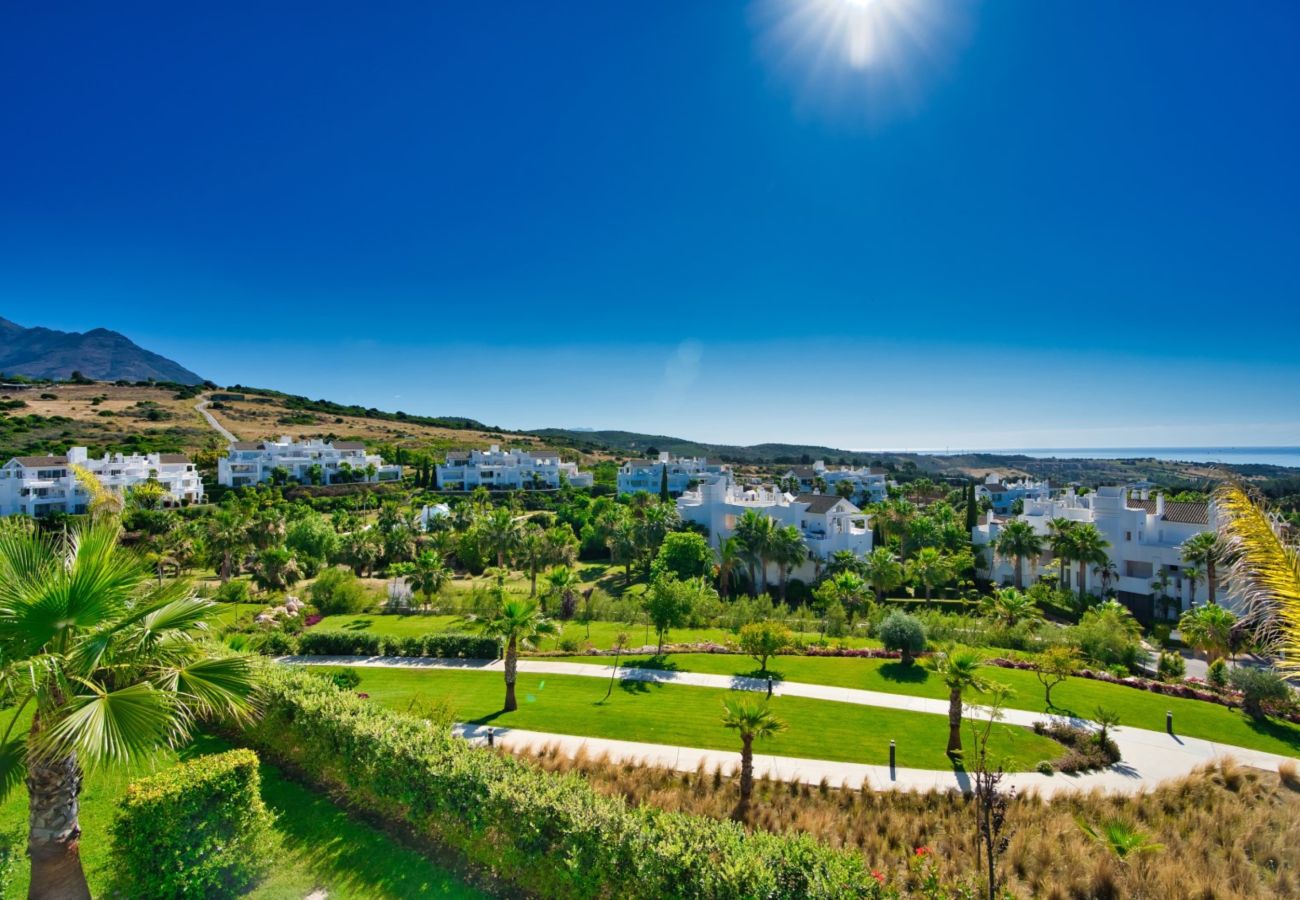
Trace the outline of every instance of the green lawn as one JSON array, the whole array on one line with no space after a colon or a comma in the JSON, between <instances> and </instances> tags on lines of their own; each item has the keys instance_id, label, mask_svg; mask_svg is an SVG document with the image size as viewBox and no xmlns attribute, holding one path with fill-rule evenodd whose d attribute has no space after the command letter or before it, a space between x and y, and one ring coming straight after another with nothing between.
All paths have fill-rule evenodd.
<instances>
[{"instance_id":1,"label":"green lawn","mask_svg":"<svg viewBox=\"0 0 1300 900\"><path fill-rule=\"evenodd\" d=\"M609 701L603 701L609 682L585 677L520 674L517 689L520 708L513 713L501 713L504 689L500 672L358 668L354 669L362 679L358 689L380 703L400 711L417 711L430 702L447 701L458 721L569 734L738 751L739 739L720 724L725 690L627 681L616 683ZM801 698L773 698L773 710L790 725L787 731L759 744L760 753L887 765L889 739L897 740L897 765L932 770L951 766L944 752L947 735L946 717ZM1060 745L1020 728L998 726L993 749L1012 769L1021 770L1061 754Z\"/></svg>"},{"instance_id":2,"label":"green lawn","mask_svg":"<svg viewBox=\"0 0 1300 900\"><path fill-rule=\"evenodd\" d=\"M327 798L283 777L274 766L262 765L263 798L275 814L284 849L265 880L248 896L265 900L300 900L316 889L324 889L332 900L340 898L474 897L483 896L417 852L402 847L384 833L351 816ZM155 760L125 768L87 772L81 797L82 857L93 896L107 895L112 879L109 854L109 830L120 798L130 781L174 764L178 759L230 749L230 745L218 738L201 737L179 753L160 754ZM0 807L0 832L21 831L20 841L26 845L27 791L20 785ZM4 896L16 898L26 896L29 879L26 856L20 856L14 879Z\"/></svg>"},{"instance_id":3,"label":"green lawn","mask_svg":"<svg viewBox=\"0 0 1300 900\"><path fill-rule=\"evenodd\" d=\"M1073 713L1089 719L1099 704L1120 713L1121 724L1153 730L1164 730L1166 710L1173 711L1176 733L1300 758L1300 725L1273 719L1260 723L1238 711L1214 703L1162 696L1145 691L1082 678L1071 678L1053 689L1054 712ZM825 657L783 656L770 661L770 667L787 680L937 698L946 698L946 690L936 676L919 665L908 668L895 661ZM676 670L729 675L755 673L759 665L749 656L719 654L671 654L665 663ZM1046 711L1044 689L1032 672L990 667L983 670L987 678L1003 683L1015 691L1007 706L1035 711ZM654 667L658 664L644 656L624 658L621 665ZM607 657L573 657L568 661L609 666L613 660Z\"/></svg>"}]
</instances>

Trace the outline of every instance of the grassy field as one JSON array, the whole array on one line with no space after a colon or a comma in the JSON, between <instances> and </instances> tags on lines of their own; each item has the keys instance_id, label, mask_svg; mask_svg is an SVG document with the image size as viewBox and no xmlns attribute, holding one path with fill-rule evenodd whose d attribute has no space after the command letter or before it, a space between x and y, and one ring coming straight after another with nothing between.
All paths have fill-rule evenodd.
<instances>
[{"instance_id":1,"label":"grassy field","mask_svg":"<svg viewBox=\"0 0 1300 900\"><path fill-rule=\"evenodd\" d=\"M276 815L283 849L266 879L247 896L261 900L300 900L320 888L331 898L373 898L442 897L466 898L483 896L417 852L400 846L384 833L355 818L328 799L284 777L274 766L262 765L263 798ZM93 896L107 896L112 882L109 851L109 829L116 812L118 801L131 781L174 764L178 759L230 749L230 745L219 738L201 737L180 752L160 754L156 759L126 768L88 772L85 777L80 810L83 862ZM0 833L18 832L21 845L26 846L27 792L21 785L0 806ZM20 856L14 878L4 896L14 898L27 896L28 872L26 856Z\"/></svg>"},{"instance_id":2,"label":"grassy field","mask_svg":"<svg viewBox=\"0 0 1300 900\"><path fill-rule=\"evenodd\" d=\"M1259 723L1237 710L1201 701L1163 696L1140 690L1082 678L1071 678L1053 689L1054 712L1091 717L1098 704L1117 711L1123 725L1163 731L1166 711L1173 711L1176 733L1300 758L1300 725L1273 719ZM769 667L787 680L937 698L946 698L946 689L936 676L918 664L908 668L895 661L822 657L782 656L771 661ZM749 656L716 654L672 654L663 663L646 657L625 657L620 664L627 666L668 667L681 671L731 675L755 673L759 665ZM1007 706L1036 711L1047 711L1044 689L1032 672L989 667L984 670L986 678L1003 683L1015 691ZM605 657L573 657L569 661L608 666L613 660Z\"/></svg>"},{"instance_id":3,"label":"grassy field","mask_svg":"<svg viewBox=\"0 0 1300 900\"><path fill-rule=\"evenodd\" d=\"M504 687L500 672L355 668L362 681L357 689L392 709L416 713L432 704L449 704L457 721L569 734L738 751L739 739L721 725L723 690L628 681L616 683L608 701L604 700L609 685L605 680L582 677L520 674L517 689L520 708L513 713L501 713ZM761 743L759 753L886 765L890 738L898 742L898 766L931 769L950 768L945 752L947 729L945 717L801 698L773 698L772 709L789 724L789 730ZM1025 729L998 726L993 749L1013 769L1027 769L1062 752L1060 746Z\"/></svg>"}]
</instances>

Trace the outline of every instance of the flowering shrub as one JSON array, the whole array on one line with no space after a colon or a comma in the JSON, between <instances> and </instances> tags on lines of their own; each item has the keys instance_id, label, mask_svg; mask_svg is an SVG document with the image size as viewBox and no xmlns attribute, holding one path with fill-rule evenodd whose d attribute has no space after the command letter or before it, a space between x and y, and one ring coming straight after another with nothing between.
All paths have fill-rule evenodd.
<instances>
[{"instance_id":1,"label":"flowering shrub","mask_svg":"<svg viewBox=\"0 0 1300 900\"><path fill-rule=\"evenodd\" d=\"M347 656L379 656L496 659L500 654L500 645L496 638L447 632L403 637L389 637L373 634L314 630L303 633L299 639L297 652L306 655Z\"/></svg>"},{"instance_id":2,"label":"flowering shrub","mask_svg":"<svg viewBox=\"0 0 1300 900\"><path fill-rule=\"evenodd\" d=\"M612 894L634 900L678 896L718 898L896 897L866 871L859 855L834 850L805 835L785 836L759 831L751 833L734 823L628 805L621 799L600 795L578 775L550 775L510 756L476 748L417 719L372 704L321 679L287 667L267 667L263 718L244 729L244 738L265 753L292 766L322 789L344 791L350 802L373 815L458 851L471 863L488 869L519 893L562 898L599 898Z\"/></svg>"}]
</instances>

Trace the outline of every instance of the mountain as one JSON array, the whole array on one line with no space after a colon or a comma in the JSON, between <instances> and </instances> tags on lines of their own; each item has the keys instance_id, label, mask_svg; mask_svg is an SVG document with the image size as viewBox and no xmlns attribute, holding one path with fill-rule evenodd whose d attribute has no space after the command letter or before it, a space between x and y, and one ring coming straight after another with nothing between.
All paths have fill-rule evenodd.
<instances>
[{"instance_id":1,"label":"mountain","mask_svg":"<svg viewBox=\"0 0 1300 900\"><path fill-rule=\"evenodd\" d=\"M200 376L169 359L140 347L122 334L101 328L82 333L58 331L41 327L25 328L0 317L0 372L37 378L68 379L75 370L88 378L101 381L164 381L196 385L204 381Z\"/></svg>"}]
</instances>

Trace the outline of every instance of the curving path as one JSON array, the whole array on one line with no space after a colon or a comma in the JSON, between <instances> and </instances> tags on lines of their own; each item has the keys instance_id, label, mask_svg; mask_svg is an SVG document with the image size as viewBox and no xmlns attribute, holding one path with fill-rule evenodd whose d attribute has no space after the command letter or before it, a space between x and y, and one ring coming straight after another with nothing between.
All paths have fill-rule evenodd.
<instances>
[{"instance_id":1,"label":"curving path","mask_svg":"<svg viewBox=\"0 0 1300 900\"><path fill-rule=\"evenodd\" d=\"M1050 795L1063 791L1099 789L1119 793L1135 793L1166 780L1183 776L1216 758L1231 757L1245 765L1274 771L1290 757L1200 739L1123 726L1111 730L1123 761L1103 771L1076 776L1042 774L1030 772L1008 774L1003 786ZM780 780L818 784L824 777L830 784L866 785L874 789L967 788L967 775L944 770L894 769L884 766L771 756L755 754L756 772ZM571 755L584 751L591 755L607 754L612 761L639 761L692 772L702 764L711 769L718 764L727 772L736 762L736 753L696 748L499 728L494 733L504 746L519 750L555 744ZM943 700L797 682L775 682L773 694L947 716L948 703ZM280 663L421 669L450 669L503 672L504 661L385 657L327 656L279 657ZM767 692L767 680L725 675L619 667L620 679L711 688ZM520 659L519 672L609 679L610 668L555 660ZM1025 710L1006 709L1000 721L1029 728L1035 722L1057 717ZM485 741L488 729L474 726L458 726L466 738ZM1089 727L1093 724L1082 719L1067 719L1074 724Z\"/></svg>"},{"instance_id":2,"label":"curving path","mask_svg":"<svg viewBox=\"0 0 1300 900\"><path fill-rule=\"evenodd\" d=\"M209 412L207 408L210 401L205 397L195 405L194 409L206 420L209 425L228 441L232 443L238 441L237 437L225 427L219 423L217 419Z\"/></svg>"}]
</instances>

